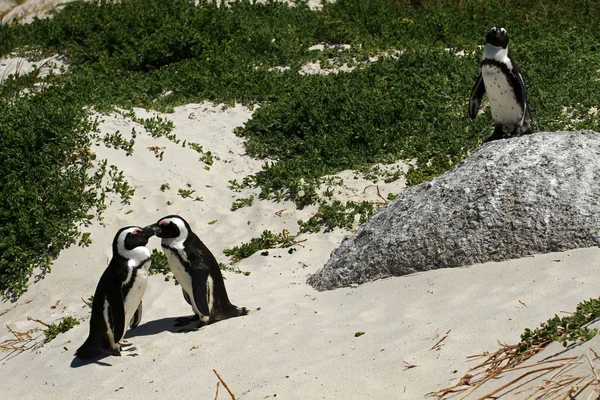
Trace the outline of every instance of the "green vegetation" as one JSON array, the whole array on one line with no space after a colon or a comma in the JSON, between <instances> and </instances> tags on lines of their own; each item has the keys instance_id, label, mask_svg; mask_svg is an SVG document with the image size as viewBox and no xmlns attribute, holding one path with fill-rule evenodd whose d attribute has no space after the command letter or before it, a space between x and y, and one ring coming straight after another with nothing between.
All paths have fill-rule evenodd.
<instances>
[{"instance_id":1,"label":"green vegetation","mask_svg":"<svg viewBox=\"0 0 600 400\"><path fill-rule=\"evenodd\" d=\"M0 199L2 205L0 209L0 295L7 298L16 299L22 294L35 267L40 268L42 272L50 272L50 263L63 248L76 243L81 234L80 227L90 222L93 216L89 211L103 211L104 194L99 192L104 171L93 174L86 173L96 157L89 149L91 142L88 132L94 129L80 106L71 103L68 97L60 90L49 88L36 95L17 94L26 85L31 84L32 76L24 76L5 82L0 88Z\"/></svg>"},{"instance_id":2,"label":"green vegetation","mask_svg":"<svg viewBox=\"0 0 600 400\"><path fill-rule=\"evenodd\" d=\"M191 198L192 196L196 191L197 190L189 189L178 189L178 194L183 198ZM193 201L203 201L203 198L201 197L194 197Z\"/></svg>"},{"instance_id":3,"label":"green vegetation","mask_svg":"<svg viewBox=\"0 0 600 400\"><path fill-rule=\"evenodd\" d=\"M125 139L119 131L112 134L106 134L103 139L104 145L109 148L113 147L116 149L122 149L126 151L126 155L129 156L133 154L133 146L135 143L135 139L133 138L130 140Z\"/></svg>"},{"instance_id":4,"label":"green vegetation","mask_svg":"<svg viewBox=\"0 0 600 400\"><path fill-rule=\"evenodd\" d=\"M363 170L374 164L405 159L416 160L405 176L411 186L440 174L461 160L492 132L489 112L473 121L466 117L468 96L478 72L479 48L490 25L501 24L509 30L512 52L525 76L534 117L539 130L598 128L598 116L587 112L599 103L600 30L591 28L600 25L600 3L585 0L525 1L339 0L313 12L302 2L295 8L279 2L253 4L249 1L232 2L226 7L212 1L171 0L72 2L51 18L24 25L0 25L0 56L15 51L38 57L60 52L70 61L67 72L40 79L38 72L6 80L0 87L0 197L0 295L14 299L22 293L35 267L48 272L51 260L81 236L81 227L103 210L106 190L118 193L126 203L134 191L116 169L104 167L90 175L94 155L89 149L96 123L89 120L90 110L104 112L119 108L145 107L167 112L184 103L207 101L229 104L259 105L251 120L235 132L244 139L249 155L267 159L261 172L245 178L237 187L259 187L260 198L291 199L299 208L318 201L316 190L326 176L345 169ZM154 137L165 137L179 144L170 121L156 117L136 120ZM297 73L303 64L314 60L329 68L345 64L357 67L353 72L310 76ZM116 135L105 137L107 143L130 152L132 144ZM202 151L203 161L209 169L215 156ZM310 45L329 43L324 51L308 51ZM109 175L108 189L101 185L105 174ZM347 227L345 217L332 224ZM466 56L457 56L457 50L466 50ZM348 206L332 204L328 207L340 209ZM378 62L367 62L376 55Z\"/></svg>"},{"instance_id":5,"label":"green vegetation","mask_svg":"<svg viewBox=\"0 0 600 400\"><path fill-rule=\"evenodd\" d=\"M237 199L233 202L231 207L231 211L236 211L236 210L244 207L248 207L252 206L254 198L253 194L247 198L241 198Z\"/></svg>"},{"instance_id":6,"label":"green vegetation","mask_svg":"<svg viewBox=\"0 0 600 400\"><path fill-rule=\"evenodd\" d=\"M183 198L188 198L192 196L195 191L196 190L190 189L178 189L178 194Z\"/></svg>"},{"instance_id":7,"label":"green vegetation","mask_svg":"<svg viewBox=\"0 0 600 400\"><path fill-rule=\"evenodd\" d=\"M209 151L204 151L203 147L199 144L197 143L191 142L187 145L196 151L200 154L200 161L204 162L206 164L205 168L206 170L210 170L210 165L211 167L214 162L214 158L211 152Z\"/></svg>"},{"instance_id":8,"label":"green vegetation","mask_svg":"<svg viewBox=\"0 0 600 400\"><path fill-rule=\"evenodd\" d=\"M223 271L227 271L232 272L236 274L243 274L244 276L248 276L252 273L248 271L242 271L239 266L229 265L227 265L223 263L219 263L219 268Z\"/></svg>"},{"instance_id":9,"label":"green vegetation","mask_svg":"<svg viewBox=\"0 0 600 400\"><path fill-rule=\"evenodd\" d=\"M171 278L171 269L169 265L167 256L163 252L153 248L151 256L151 266L149 270L151 275L161 274L165 275L165 281L169 281Z\"/></svg>"},{"instance_id":10,"label":"green vegetation","mask_svg":"<svg viewBox=\"0 0 600 400\"><path fill-rule=\"evenodd\" d=\"M47 326L48 327L44 330L45 338L45 343L49 342L56 338L59 334L64 333L80 323L75 317L68 316L63 318L62 318L58 324L53 323Z\"/></svg>"},{"instance_id":11,"label":"green vegetation","mask_svg":"<svg viewBox=\"0 0 600 400\"><path fill-rule=\"evenodd\" d=\"M571 342L579 340L589 340L598 334L597 329L590 329L584 326L600 316L600 298L598 299L591 299L578 304L575 312L571 315L564 317L560 317L556 315L545 323L542 323L540 327L533 330L527 329L521 336L521 341L519 344L519 354L523 354L528 350L534 347L542 345L544 346L550 342L557 341L566 346Z\"/></svg>"},{"instance_id":12,"label":"green vegetation","mask_svg":"<svg viewBox=\"0 0 600 400\"><path fill-rule=\"evenodd\" d=\"M323 227L327 231L338 228L352 229L356 221L356 216L358 216L358 222L361 224L369 220L375 210L374 205L366 201L359 203L349 201L344 204L337 200L330 204L326 203L321 203L318 212L306 221L299 220L300 232L319 232Z\"/></svg>"},{"instance_id":13,"label":"green vegetation","mask_svg":"<svg viewBox=\"0 0 600 400\"><path fill-rule=\"evenodd\" d=\"M251 238L250 242L241 244L240 246L236 246L231 249L226 249L222 251L226 256L230 256L234 262L236 262L248 257L258 251L268 249L289 247L295 244L295 236L290 235L286 230L278 234L274 234L268 230L262 232L260 237Z\"/></svg>"}]
</instances>

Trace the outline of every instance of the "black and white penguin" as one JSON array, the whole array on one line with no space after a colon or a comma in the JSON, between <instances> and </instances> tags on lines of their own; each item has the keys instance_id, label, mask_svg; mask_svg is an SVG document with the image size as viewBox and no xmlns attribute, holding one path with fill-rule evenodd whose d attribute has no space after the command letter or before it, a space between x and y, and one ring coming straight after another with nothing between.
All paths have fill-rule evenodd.
<instances>
[{"instance_id":1,"label":"black and white penguin","mask_svg":"<svg viewBox=\"0 0 600 400\"><path fill-rule=\"evenodd\" d=\"M170 268L182 288L184 298L192 307L195 316L188 318L178 318L176 322L180 326L199 319L203 325L234 317L245 315L249 312L245 307L238 307L232 304L228 297L220 268L214 256L193 231L188 223L178 215L171 215L161 219L155 224L149 226L144 229L153 229L156 236L162 238L161 245L169 261Z\"/></svg>"},{"instance_id":2,"label":"black and white penguin","mask_svg":"<svg viewBox=\"0 0 600 400\"><path fill-rule=\"evenodd\" d=\"M112 248L113 256L108 266L99 280L93 299L89 336L82 346L76 351L76 356L83 359L88 359L101 354L115 355L120 356L121 347L119 343L125 334L127 325L133 329L140 323L142 315L142 298L146 288L151 262L151 252L146 246L149 238L155 234L153 230L132 226L120 229L113 240Z\"/></svg>"},{"instance_id":3,"label":"black and white penguin","mask_svg":"<svg viewBox=\"0 0 600 400\"><path fill-rule=\"evenodd\" d=\"M505 29L500 27L492 27L486 36L486 41L480 66L481 71L477 81L472 90L469 101L469 114L472 119L476 118L484 92L487 93L494 124L494 134L485 141L488 141L504 138L503 128L507 129L513 135L529 134L534 132L524 79L518 67L508 52L509 37Z\"/></svg>"}]
</instances>

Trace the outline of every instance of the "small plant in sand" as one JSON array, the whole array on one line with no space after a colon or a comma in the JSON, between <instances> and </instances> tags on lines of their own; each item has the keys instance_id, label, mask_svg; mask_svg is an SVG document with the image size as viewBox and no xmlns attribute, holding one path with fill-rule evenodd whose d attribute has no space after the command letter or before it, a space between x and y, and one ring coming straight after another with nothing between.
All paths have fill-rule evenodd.
<instances>
[{"instance_id":1,"label":"small plant in sand","mask_svg":"<svg viewBox=\"0 0 600 400\"><path fill-rule=\"evenodd\" d=\"M156 146L150 146L146 148L148 149L148 150L154 153L155 157L162 161L164 156L164 147Z\"/></svg>"},{"instance_id":2,"label":"small plant in sand","mask_svg":"<svg viewBox=\"0 0 600 400\"><path fill-rule=\"evenodd\" d=\"M59 334L64 333L80 323L78 319L70 316L68 316L61 319L58 324L54 323L47 325L47 327L44 331L45 339L45 343L48 343L57 337Z\"/></svg>"},{"instance_id":3,"label":"small plant in sand","mask_svg":"<svg viewBox=\"0 0 600 400\"><path fill-rule=\"evenodd\" d=\"M104 136L103 141L106 147L110 148L113 147L116 149L121 149L125 150L127 156L133 155L133 147L135 143L135 139L131 139L129 140L125 139L119 131L117 131L111 134L109 133Z\"/></svg>"},{"instance_id":4,"label":"small plant in sand","mask_svg":"<svg viewBox=\"0 0 600 400\"><path fill-rule=\"evenodd\" d=\"M345 203L336 200L329 204L325 203L321 203L317 213L305 221L301 220L298 221L300 232L319 232L323 227L326 231L330 231L336 228L352 229L356 223L358 218L358 223L361 224L367 221L373 214L375 210L375 206L366 200L360 203L349 201Z\"/></svg>"},{"instance_id":5,"label":"small plant in sand","mask_svg":"<svg viewBox=\"0 0 600 400\"><path fill-rule=\"evenodd\" d=\"M239 209L244 207L248 207L252 206L254 198L253 194L252 196L251 196L247 198L242 198L238 199L233 202L231 207L231 211L235 211Z\"/></svg>"},{"instance_id":6,"label":"small plant in sand","mask_svg":"<svg viewBox=\"0 0 600 400\"><path fill-rule=\"evenodd\" d=\"M196 191L192 189L178 189L178 194L183 198L190 198Z\"/></svg>"},{"instance_id":7,"label":"small plant in sand","mask_svg":"<svg viewBox=\"0 0 600 400\"><path fill-rule=\"evenodd\" d=\"M120 171L117 166L111 164L108 174L110 187L109 185L106 189L107 192L113 192L121 196L121 204L130 204L130 200L133 196L135 192L135 188L131 187L125 177L123 171Z\"/></svg>"},{"instance_id":8,"label":"small plant in sand","mask_svg":"<svg viewBox=\"0 0 600 400\"><path fill-rule=\"evenodd\" d=\"M136 118L135 121L141 124L146 130L153 138L164 137L177 144L180 142L172 132L174 130L174 126L173 122L163 118L156 116L157 117L144 119Z\"/></svg>"},{"instance_id":9,"label":"small plant in sand","mask_svg":"<svg viewBox=\"0 0 600 400\"><path fill-rule=\"evenodd\" d=\"M163 252L153 248L151 256L151 266L149 270L150 274L153 275L157 274L161 274L165 275L165 281L169 281L171 278L171 270L169 265L167 256Z\"/></svg>"},{"instance_id":10,"label":"small plant in sand","mask_svg":"<svg viewBox=\"0 0 600 400\"><path fill-rule=\"evenodd\" d=\"M208 170L210 169L210 166L212 166L214 162L214 158L211 152L209 151L205 151L201 145L197 143L193 142L189 142L187 145L193 149L200 154L200 161L201 161L206 164L205 169Z\"/></svg>"},{"instance_id":11,"label":"small plant in sand","mask_svg":"<svg viewBox=\"0 0 600 400\"><path fill-rule=\"evenodd\" d=\"M283 230L280 234L275 234L268 230L264 230L260 237L251 238L250 242L244 243L231 249L226 249L222 252L227 256L229 256L235 262L251 256L253 254L261 250L276 248L282 248L289 247L297 243L296 236L291 235L287 230Z\"/></svg>"},{"instance_id":12,"label":"small plant in sand","mask_svg":"<svg viewBox=\"0 0 600 400\"><path fill-rule=\"evenodd\" d=\"M235 179L228 181L229 185L229 189L235 192L240 192L244 189L246 189L250 187L250 186L244 183L241 183L239 182Z\"/></svg>"},{"instance_id":13,"label":"small plant in sand","mask_svg":"<svg viewBox=\"0 0 600 400\"><path fill-rule=\"evenodd\" d=\"M168 183L163 183L165 184L161 184L160 189L161 192L165 192L166 190L170 189L170 184Z\"/></svg>"},{"instance_id":14,"label":"small plant in sand","mask_svg":"<svg viewBox=\"0 0 600 400\"><path fill-rule=\"evenodd\" d=\"M196 191L192 189L178 189L178 194L183 198L191 198L194 196L192 196ZM193 200L196 201L203 201L203 198L201 197L194 197Z\"/></svg>"},{"instance_id":15,"label":"small plant in sand","mask_svg":"<svg viewBox=\"0 0 600 400\"><path fill-rule=\"evenodd\" d=\"M244 276L248 276L252 273L248 271L242 271L239 266L233 265L227 265L223 263L218 263L219 267L222 271L226 271L235 273L236 274L243 274Z\"/></svg>"}]
</instances>

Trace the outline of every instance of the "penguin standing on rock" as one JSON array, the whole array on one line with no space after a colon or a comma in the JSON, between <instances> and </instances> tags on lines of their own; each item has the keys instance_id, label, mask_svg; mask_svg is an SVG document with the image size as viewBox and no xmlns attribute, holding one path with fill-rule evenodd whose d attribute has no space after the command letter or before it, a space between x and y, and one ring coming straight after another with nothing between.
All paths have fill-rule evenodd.
<instances>
[{"instance_id":1,"label":"penguin standing on rock","mask_svg":"<svg viewBox=\"0 0 600 400\"><path fill-rule=\"evenodd\" d=\"M182 287L184 299L191 305L194 312L194 317L184 317L176 319L176 326L181 326L200 320L202 324L208 324L233 317L245 315L249 312L245 307L240 308L232 304L229 300L219 265L211 252L191 229L190 225L182 218L176 215L172 215L160 219L157 223L144 228L153 230L156 236L162 238L161 245L169 261L170 267L175 277Z\"/></svg>"},{"instance_id":2,"label":"penguin standing on rock","mask_svg":"<svg viewBox=\"0 0 600 400\"><path fill-rule=\"evenodd\" d=\"M509 37L505 29L500 27L492 27L486 36L486 41L482 59L480 63L481 72L475 85L472 90L469 101L469 116L473 119L477 116L483 94L487 92L494 124L494 134L485 141L497 140L504 137L503 129L505 128L513 135L529 134L534 132L533 124L530 114L530 108L527 99L525 83L521 72L508 52Z\"/></svg>"},{"instance_id":3,"label":"penguin standing on rock","mask_svg":"<svg viewBox=\"0 0 600 400\"><path fill-rule=\"evenodd\" d=\"M154 234L153 230L132 226L120 229L114 238L112 246L113 256L108 266L99 280L93 299L89 336L82 346L76 351L76 356L82 359L88 359L101 354L106 354L120 356L121 347L119 343L125 334L127 324L132 330L140 323L142 315L142 298L146 288L151 260L151 252L146 246L149 239Z\"/></svg>"}]
</instances>

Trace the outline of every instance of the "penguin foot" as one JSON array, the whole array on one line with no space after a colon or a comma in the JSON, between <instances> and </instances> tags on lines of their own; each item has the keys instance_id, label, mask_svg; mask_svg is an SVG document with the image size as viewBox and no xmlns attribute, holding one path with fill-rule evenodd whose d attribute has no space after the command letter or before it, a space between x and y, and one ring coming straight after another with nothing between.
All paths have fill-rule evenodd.
<instances>
[{"instance_id":1,"label":"penguin foot","mask_svg":"<svg viewBox=\"0 0 600 400\"><path fill-rule=\"evenodd\" d=\"M186 333L193 332L199 330L200 326L196 326L198 327L190 328L183 328L177 331L179 333Z\"/></svg>"},{"instance_id":2,"label":"penguin foot","mask_svg":"<svg viewBox=\"0 0 600 400\"><path fill-rule=\"evenodd\" d=\"M118 348L113 348L107 351L107 354L114 356L119 356L120 358L121 354L120 347Z\"/></svg>"},{"instance_id":3,"label":"penguin foot","mask_svg":"<svg viewBox=\"0 0 600 400\"><path fill-rule=\"evenodd\" d=\"M174 326L178 327L188 325L193 322L198 321L200 320L199 316L195 314L194 316L188 317L180 317L175 319L175 323Z\"/></svg>"},{"instance_id":4,"label":"penguin foot","mask_svg":"<svg viewBox=\"0 0 600 400\"><path fill-rule=\"evenodd\" d=\"M504 136L503 132L503 128L501 124L496 124L498 125L495 125L494 133L483 142L485 143L490 142L496 140L502 139Z\"/></svg>"}]
</instances>

